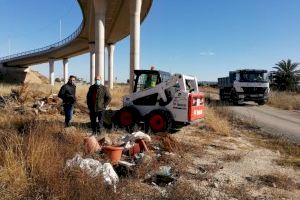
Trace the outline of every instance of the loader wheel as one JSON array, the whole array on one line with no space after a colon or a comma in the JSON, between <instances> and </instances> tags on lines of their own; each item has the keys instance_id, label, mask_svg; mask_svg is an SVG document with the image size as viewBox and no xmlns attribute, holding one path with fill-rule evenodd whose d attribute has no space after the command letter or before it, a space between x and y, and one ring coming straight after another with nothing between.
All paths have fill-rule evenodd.
<instances>
[{"instance_id":1,"label":"loader wheel","mask_svg":"<svg viewBox=\"0 0 300 200\"><path fill-rule=\"evenodd\" d=\"M172 127L172 118L171 114L167 111L161 110L155 110L157 111L153 111L149 114L148 123L150 130L155 133L160 132L169 132Z\"/></svg>"},{"instance_id":2,"label":"loader wheel","mask_svg":"<svg viewBox=\"0 0 300 200\"><path fill-rule=\"evenodd\" d=\"M123 107L118 113L117 119L119 127L124 128L130 128L134 127L134 126L138 121L139 115L137 110L133 108L129 107Z\"/></svg>"}]
</instances>

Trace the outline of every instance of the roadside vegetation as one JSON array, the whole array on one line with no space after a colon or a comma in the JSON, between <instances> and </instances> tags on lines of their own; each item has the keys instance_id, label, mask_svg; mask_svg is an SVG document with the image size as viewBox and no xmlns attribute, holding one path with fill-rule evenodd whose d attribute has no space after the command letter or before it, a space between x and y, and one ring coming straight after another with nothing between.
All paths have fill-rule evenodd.
<instances>
[{"instance_id":1,"label":"roadside vegetation","mask_svg":"<svg viewBox=\"0 0 300 200\"><path fill-rule=\"evenodd\" d=\"M293 91L291 92L299 91L300 71L298 68L300 64L300 63L294 62L293 62L289 59L286 60L288 61L282 60L274 65L277 65L274 67L272 67L278 71L275 72L274 81L274 87L280 91Z\"/></svg>"},{"instance_id":2,"label":"roadside vegetation","mask_svg":"<svg viewBox=\"0 0 300 200\"><path fill-rule=\"evenodd\" d=\"M294 92L273 91L271 91L269 99L270 100L266 103L269 105L274 107L283 109L288 110L300 110L300 93Z\"/></svg>"}]
</instances>

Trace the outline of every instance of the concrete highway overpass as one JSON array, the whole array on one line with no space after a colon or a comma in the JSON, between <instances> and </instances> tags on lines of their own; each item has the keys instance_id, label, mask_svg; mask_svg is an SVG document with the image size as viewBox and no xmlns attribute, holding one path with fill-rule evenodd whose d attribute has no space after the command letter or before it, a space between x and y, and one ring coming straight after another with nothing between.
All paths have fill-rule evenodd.
<instances>
[{"instance_id":1,"label":"concrete highway overpass","mask_svg":"<svg viewBox=\"0 0 300 200\"><path fill-rule=\"evenodd\" d=\"M83 20L77 29L68 37L54 44L45 47L0 58L0 67L1 71L13 70L22 71L33 65L49 62L49 75L50 83L54 85L54 61L63 60L64 72L64 79L67 80L68 74L68 59L75 56L90 52L90 80L92 84L96 74L102 76L102 83L104 83L104 48L108 47L109 65L109 87L113 88L113 55L115 43L130 35L130 80L133 81L133 69L140 69L140 24L146 17L152 5L152 0L77 0L81 9Z\"/></svg>"}]
</instances>

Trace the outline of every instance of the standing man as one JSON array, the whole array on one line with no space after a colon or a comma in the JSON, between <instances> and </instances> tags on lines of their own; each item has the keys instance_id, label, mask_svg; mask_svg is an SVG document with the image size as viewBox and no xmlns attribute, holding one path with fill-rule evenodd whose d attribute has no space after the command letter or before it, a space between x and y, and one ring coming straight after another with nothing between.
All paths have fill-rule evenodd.
<instances>
[{"instance_id":1,"label":"standing man","mask_svg":"<svg viewBox=\"0 0 300 200\"><path fill-rule=\"evenodd\" d=\"M95 84L90 86L89 90L87 94L87 103L90 113L91 126L92 128L93 134L95 134L103 129L103 114L106 108L110 102L111 100L111 96L108 90L105 86L101 84L101 80L100 76L96 76L95 80ZM98 119L98 124L97 121L97 117ZM99 129L98 131L98 127L99 125Z\"/></svg>"},{"instance_id":2,"label":"standing man","mask_svg":"<svg viewBox=\"0 0 300 200\"><path fill-rule=\"evenodd\" d=\"M69 78L68 82L62 86L59 92L58 97L62 99L63 100L63 104L65 116L65 126L68 127L70 126L70 122L72 118L74 107L74 105L76 101L76 88L75 81L76 77L72 75Z\"/></svg>"}]
</instances>

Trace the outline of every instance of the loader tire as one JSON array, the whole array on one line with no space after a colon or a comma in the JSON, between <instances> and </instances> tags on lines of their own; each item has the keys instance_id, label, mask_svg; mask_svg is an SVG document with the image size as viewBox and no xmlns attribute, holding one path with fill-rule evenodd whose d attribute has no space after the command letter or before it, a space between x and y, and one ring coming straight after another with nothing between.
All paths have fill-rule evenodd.
<instances>
[{"instance_id":1,"label":"loader tire","mask_svg":"<svg viewBox=\"0 0 300 200\"><path fill-rule=\"evenodd\" d=\"M139 122L140 117L139 113L135 108L131 107L124 107L118 111L116 119L117 121L118 126L121 128L126 128L130 130Z\"/></svg>"},{"instance_id":2,"label":"loader tire","mask_svg":"<svg viewBox=\"0 0 300 200\"><path fill-rule=\"evenodd\" d=\"M172 127L172 116L169 111L163 110L155 110L151 112L148 117L147 123L149 127L151 132L155 133L160 132L170 132Z\"/></svg>"}]
</instances>

